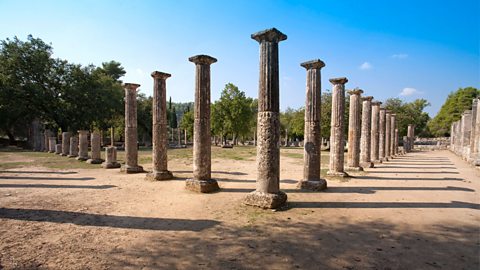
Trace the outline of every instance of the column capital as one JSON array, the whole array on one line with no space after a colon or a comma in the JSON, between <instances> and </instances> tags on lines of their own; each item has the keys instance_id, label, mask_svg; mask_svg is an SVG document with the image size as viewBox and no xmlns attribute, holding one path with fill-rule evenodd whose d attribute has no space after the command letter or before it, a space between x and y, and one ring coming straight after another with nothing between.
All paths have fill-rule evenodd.
<instances>
[{"instance_id":1,"label":"column capital","mask_svg":"<svg viewBox=\"0 0 480 270\"><path fill-rule=\"evenodd\" d=\"M340 77L336 78L332 78L328 80L333 84L344 84L348 82L348 79L345 77Z\"/></svg>"},{"instance_id":2,"label":"column capital","mask_svg":"<svg viewBox=\"0 0 480 270\"><path fill-rule=\"evenodd\" d=\"M371 105L372 103L372 106L379 106L383 103L379 101L372 101Z\"/></svg>"},{"instance_id":3,"label":"column capital","mask_svg":"<svg viewBox=\"0 0 480 270\"><path fill-rule=\"evenodd\" d=\"M373 96L364 96L363 98L362 96L362 101L372 101L373 100Z\"/></svg>"},{"instance_id":4,"label":"column capital","mask_svg":"<svg viewBox=\"0 0 480 270\"><path fill-rule=\"evenodd\" d=\"M313 60L301 63L300 65L306 69L308 70L311 69L320 69L325 66L325 63L319 59L314 59L316 60Z\"/></svg>"},{"instance_id":5,"label":"column capital","mask_svg":"<svg viewBox=\"0 0 480 270\"><path fill-rule=\"evenodd\" d=\"M166 73L158 71L153 71L151 74L152 77L156 79L158 78L159 79L164 79L164 80L172 76L171 75L171 74Z\"/></svg>"},{"instance_id":6,"label":"column capital","mask_svg":"<svg viewBox=\"0 0 480 270\"><path fill-rule=\"evenodd\" d=\"M271 28L269 29L263 30L255 33L251 35L251 38L255 40L260 43L263 41L274 42L279 42L287 39L287 36L275 28Z\"/></svg>"},{"instance_id":7,"label":"column capital","mask_svg":"<svg viewBox=\"0 0 480 270\"><path fill-rule=\"evenodd\" d=\"M136 90L139 86L140 88L140 84L130 83L125 83L124 85L124 89L125 88L129 90Z\"/></svg>"},{"instance_id":8,"label":"column capital","mask_svg":"<svg viewBox=\"0 0 480 270\"><path fill-rule=\"evenodd\" d=\"M353 88L355 89L348 90L347 93L351 95L359 95L363 93L364 91L362 89L358 88Z\"/></svg>"},{"instance_id":9,"label":"column capital","mask_svg":"<svg viewBox=\"0 0 480 270\"><path fill-rule=\"evenodd\" d=\"M199 64L210 65L218 61L217 60L217 59L208 55L197 55L193 56L188 59L189 61L194 63L198 65Z\"/></svg>"}]
</instances>

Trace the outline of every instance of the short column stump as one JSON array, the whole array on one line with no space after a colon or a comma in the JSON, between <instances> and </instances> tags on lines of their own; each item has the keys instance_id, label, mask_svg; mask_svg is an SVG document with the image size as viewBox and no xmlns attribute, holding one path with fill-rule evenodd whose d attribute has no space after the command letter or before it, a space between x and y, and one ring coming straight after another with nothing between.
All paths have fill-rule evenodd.
<instances>
[{"instance_id":1,"label":"short column stump","mask_svg":"<svg viewBox=\"0 0 480 270\"><path fill-rule=\"evenodd\" d=\"M287 199L287 194L281 191L277 193L265 193L257 191L253 191L245 197L243 202L247 205L259 207L265 209L274 209L278 208L282 206L286 203Z\"/></svg>"}]
</instances>

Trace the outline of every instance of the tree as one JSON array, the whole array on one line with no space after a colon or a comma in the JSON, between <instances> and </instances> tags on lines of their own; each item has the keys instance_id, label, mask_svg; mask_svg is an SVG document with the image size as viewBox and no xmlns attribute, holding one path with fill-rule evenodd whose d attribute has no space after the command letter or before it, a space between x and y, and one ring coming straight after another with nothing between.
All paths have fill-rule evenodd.
<instances>
[{"instance_id":1,"label":"tree","mask_svg":"<svg viewBox=\"0 0 480 270\"><path fill-rule=\"evenodd\" d=\"M187 131L188 136L193 137L194 123L194 118L193 111L187 110L189 111L185 111L182 118L181 117L180 126L181 128Z\"/></svg>"},{"instance_id":2,"label":"tree","mask_svg":"<svg viewBox=\"0 0 480 270\"><path fill-rule=\"evenodd\" d=\"M423 99L418 99L408 103L403 101L398 98L390 98L384 103L384 107L389 110L396 114L396 118L398 131L400 137L408 135L407 134L408 125L411 124L415 125L415 131L416 135L423 136L429 136L427 127L427 123L430 119L429 114L423 111L426 107L430 105L427 100Z\"/></svg>"},{"instance_id":3,"label":"tree","mask_svg":"<svg viewBox=\"0 0 480 270\"><path fill-rule=\"evenodd\" d=\"M445 102L436 116L428 123L428 127L431 133L435 136L450 136L450 128L452 123L460 119L463 112L467 110L471 109L473 99L480 96L480 90L473 87L468 87L466 88L460 88L456 91L449 94Z\"/></svg>"},{"instance_id":4,"label":"tree","mask_svg":"<svg viewBox=\"0 0 480 270\"><path fill-rule=\"evenodd\" d=\"M119 62L113 61L114 60L111 61L102 63L102 67L101 69L103 73L109 76L113 79L120 82L122 82L118 79L122 77L126 74L126 72Z\"/></svg>"}]
</instances>

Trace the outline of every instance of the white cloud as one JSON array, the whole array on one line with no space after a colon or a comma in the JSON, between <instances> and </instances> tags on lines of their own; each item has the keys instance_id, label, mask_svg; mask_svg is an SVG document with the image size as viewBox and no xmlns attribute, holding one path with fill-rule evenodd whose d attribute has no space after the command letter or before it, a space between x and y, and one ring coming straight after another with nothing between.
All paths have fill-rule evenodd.
<instances>
[{"instance_id":1,"label":"white cloud","mask_svg":"<svg viewBox=\"0 0 480 270\"><path fill-rule=\"evenodd\" d=\"M373 68L373 66L368 62L364 62L359 68L362 70L368 70Z\"/></svg>"},{"instance_id":2,"label":"white cloud","mask_svg":"<svg viewBox=\"0 0 480 270\"><path fill-rule=\"evenodd\" d=\"M421 94L423 93L414 88L408 87L405 88L401 91L399 95L402 96L410 96L420 94Z\"/></svg>"},{"instance_id":3,"label":"white cloud","mask_svg":"<svg viewBox=\"0 0 480 270\"><path fill-rule=\"evenodd\" d=\"M408 57L408 54L402 53L398 54L393 54L391 57L395 59L404 59Z\"/></svg>"}]
</instances>

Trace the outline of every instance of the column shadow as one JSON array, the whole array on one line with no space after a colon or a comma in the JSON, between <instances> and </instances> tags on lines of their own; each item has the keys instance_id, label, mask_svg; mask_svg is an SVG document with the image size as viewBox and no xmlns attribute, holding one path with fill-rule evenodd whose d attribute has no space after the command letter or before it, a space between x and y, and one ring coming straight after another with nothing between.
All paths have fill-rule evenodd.
<instances>
[{"instance_id":1,"label":"column shadow","mask_svg":"<svg viewBox=\"0 0 480 270\"><path fill-rule=\"evenodd\" d=\"M23 174L59 174L63 175L70 174L76 174L79 172L69 171L64 172L58 171L0 171L0 173L6 173Z\"/></svg>"},{"instance_id":2,"label":"column shadow","mask_svg":"<svg viewBox=\"0 0 480 270\"><path fill-rule=\"evenodd\" d=\"M84 180L93 180L96 178L92 177L81 177L77 178L61 177L54 177L56 178L50 177L44 177L26 176L0 176L0 179L9 180L79 180L77 181Z\"/></svg>"},{"instance_id":3,"label":"column shadow","mask_svg":"<svg viewBox=\"0 0 480 270\"><path fill-rule=\"evenodd\" d=\"M100 189L98 190L104 189L108 189L116 187L118 186L113 185L96 185L98 186L92 185L60 185L40 184L0 184L0 188L53 188L74 189Z\"/></svg>"},{"instance_id":4,"label":"column shadow","mask_svg":"<svg viewBox=\"0 0 480 270\"><path fill-rule=\"evenodd\" d=\"M291 200L288 204L288 208L375 208L441 208L448 208L465 209L469 209L480 210L480 204L464 202L457 201L453 201L449 203L416 202L291 202Z\"/></svg>"}]
</instances>

